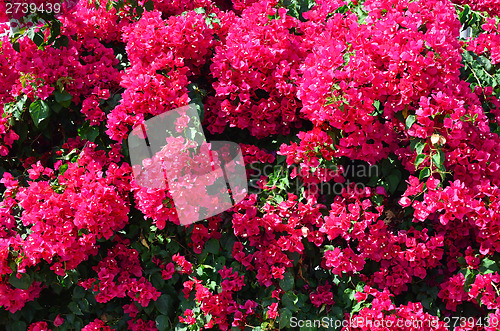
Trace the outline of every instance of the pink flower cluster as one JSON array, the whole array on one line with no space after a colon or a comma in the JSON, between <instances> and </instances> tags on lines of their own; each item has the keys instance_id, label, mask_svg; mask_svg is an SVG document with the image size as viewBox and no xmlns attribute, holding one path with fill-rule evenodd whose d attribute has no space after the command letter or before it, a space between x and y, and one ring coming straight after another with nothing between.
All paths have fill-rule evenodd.
<instances>
[{"instance_id":1,"label":"pink flower cluster","mask_svg":"<svg viewBox=\"0 0 500 331\"><path fill-rule=\"evenodd\" d=\"M498 291L498 286L500 281L500 277L498 273L478 274L474 279L467 292L464 290L465 282L465 277L463 273L458 274L453 276L446 282L440 285L441 289L438 295L441 298L446 302L446 308L456 312L457 305L466 301L470 301L484 306L488 309L497 311L500 300L500 294Z\"/></svg>"},{"instance_id":2,"label":"pink flower cluster","mask_svg":"<svg viewBox=\"0 0 500 331\"><path fill-rule=\"evenodd\" d=\"M255 314L255 310L257 303L251 300L247 300L244 304L239 305L234 301L233 294L242 289L245 285L243 280L244 276L239 276L237 272L233 272L232 268L225 267L218 272L223 280L220 284L220 292L216 294L211 293L209 289L203 285L201 280L194 278L194 280L185 282L183 292L186 298L188 298L193 289L195 293L194 298L205 315L211 314L212 318L205 326L207 329L218 325L221 330L228 330L230 326L228 322L228 316L233 315L232 327L241 327L245 325L245 319L250 315ZM183 323L191 325L196 322L191 309L184 311L184 316L179 316L179 320Z\"/></svg>"},{"instance_id":3,"label":"pink flower cluster","mask_svg":"<svg viewBox=\"0 0 500 331\"><path fill-rule=\"evenodd\" d=\"M206 187L215 183L218 177L213 160L218 158L211 153L210 144L205 142L199 146L196 142L179 136L166 138L164 148L150 159L143 161L144 169L135 171L141 175L132 182L132 190L137 203L137 208L147 217L151 217L159 229L164 229L167 220L178 224L182 218L196 221L204 218L204 210L211 210L225 199L221 192L215 192L207 199L207 192L200 188ZM175 182L168 183L168 178L174 178ZM142 165L133 165L138 170ZM177 195L174 205L173 195ZM198 146L199 150L194 151ZM186 194L187 190L191 194Z\"/></svg>"},{"instance_id":4,"label":"pink flower cluster","mask_svg":"<svg viewBox=\"0 0 500 331\"><path fill-rule=\"evenodd\" d=\"M144 116L150 115L157 115L171 109L185 105L190 101L187 88L190 80L200 74L201 67L205 64L207 58L211 53L210 49L214 44L213 36L214 30L206 24L206 15L189 11L187 15L179 16L173 16L167 20L162 19L162 14L158 11L146 12L136 24L124 28L122 38L127 43L126 50L131 66L122 77L120 85L125 88L120 105L113 109L107 118L108 136L120 142L131 129L130 125L140 123Z\"/></svg>"},{"instance_id":5,"label":"pink flower cluster","mask_svg":"<svg viewBox=\"0 0 500 331\"><path fill-rule=\"evenodd\" d=\"M155 330L162 293L185 295L169 328L184 324L225 330L266 323L277 328L291 296L314 312L333 311L345 301L338 281L356 281L352 306L345 308L346 320L389 321L395 326L352 325L344 330L446 330L445 325L422 303L415 302L414 291L429 288L425 295L446 317L472 306L479 314L500 318L500 277L497 264L500 251L500 116L499 81L488 86L474 73L464 78L466 55L483 56L493 65L484 75L497 81L500 61L499 1L468 1L473 10L486 10L479 35L462 42L458 37L461 27L454 4L448 0L315 0L315 5L298 19L295 5L312 1L240 0L167 0L107 2L80 1L73 11L59 17L68 46L39 48L28 36L39 29L48 41L48 27L32 27L19 40L19 53L7 35L0 37L0 150L2 169L0 212L0 306L13 314L53 289L37 274L47 269L60 280L89 263L96 275L77 283L104 305L120 298L129 330ZM247 165L280 165L284 158L292 170L289 177L308 187L304 191L284 192L265 175L258 180L259 195L252 194L222 214L180 229L181 204L195 206L188 216L197 216L220 200L206 198L196 185L213 185L216 176L201 177L214 167L209 147L175 136L164 139L166 146L155 156L139 165L129 165L122 155L122 145L134 125L192 102L203 103L203 129L239 143ZM357 160L380 166L393 159L396 171L374 178L386 184L395 178L401 181L392 195L376 183L361 187L346 182L344 160ZM32 103L39 101L50 106L49 128L34 127ZM29 330L44 330L71 322L63 314L27 323ZM84 330L112 330L104 313L85 317ZM344 183L342 194L326 194L311 190L322 184ZM99 133L94 143L72 138L89 127ZM169 176L185 179L182 198L173 198L181 189L163 179ZM159 237L179 240L179 248L170 254ZM182 115L173 124L174 131L181 133L190 121ZM136 224L151 236L131 235ZM13 285L29 277L30 285L19 289ZM217 269L204 273L213 256ZM57 102L61 95L72 100L69 106ZM406 326L406 321L418 321L424 327ZM213 250L213 241L229 245ZM277 140L290 142L276 148ZM42 138L49 146L37 147Z\"/></svg>"},{"instance_id":6,"label":"pink flower cluster","mask_svg":"<svg viewBox=\"0 0 500 331\"><path fill-rule=\"evenodd\" d=\"M29 230L29 234L24 239L18 234L10 233L10 242L6 245L20 248L19 255L18 272L37 264L43 260L51 264L51 268L59 275L64 275L66 270L73 269L96 252L96 240L103 238L109 239L115 231L121 229L127 222L128 204L123 197L129 185L117 186L114 178L130 175L127 165L107 164L105 155L94 150L95 146L91 144L81 151L79 163L69 163L65 172L56 176L53 170L38 163L29 170L31 180L27 187L20 187L15 183L11 190L16 190L15 202L22 211L20 220L25 228ZM103 170L107 171L107 176L103 176Z\"/></svg>"},{"instance_id":7,"label":"pink flower cluster","mask_svg":"<svg viewBox=\"0 0 500 331\"><path fill-rule=\"evenodd\" d=\"M329 290L331 290L331 285L325 284L326 285L318 286L318 287L316 292L312 292L310 295L311 303L317 307L319 307L324 304L327 305L332 305L336 303L333 299L333 293Z\"/></svg>"},{"instance_id":8,"label":"pink flower cluster","mask_svg":"<svg viewBox=\"0 0 500 331\"><path fill-rule=\"evenodd\" d=\"M405 305L396 306L393 302L393 295L386 291L379 291L366 285L363 291L355 293L355 297L358 302L365 303L365 307L351 317L345 316L350 322L350 327L343 328L342 330L354 330L358 331L371 330L399 330L404 331L431 330L444 331L448 330L445 322L439 321L436 317L424 312L422 304L410 302Z\"/></svg>"},{"instance_id":9,"label":"pink flower cluster","mask_svg":"<svg viewBox=\"0 0 500 331\"><path fill-rule=\"evenodd\" d=\"M478 55L482 55L488 52L490 56L492 64L496 64L500 63L500 36L499 31L498 24L493 18L489 18L482 26L484 33L482 33L471 41L467 48L469 50L474 52Z\"/></svg>"},{"instance_id":10,"label":"pink flower cluster","mask_svg":"<svg viewBox=\"0 0 500 331\"><path fill-rule=\"evenodd\" d=\"M470 1L460 0L455 0L452 2L463 5L468 5L474 10L481 12L486 12L492 16L499 16L500 14L500 2L497 0L474 0Z\"/></svg>"},{"instance_id":11,"label":"pink flower cluster","mask_svg":"<svg viewBox=\"0 0 500 331\"><path fill-rule=\"evenodd\" d=\"M10 116L6 114L4 108L0 112L0 156L7 156L9 152L9 148L12 147L13 143L19 138L19 135L14 132L11 128L9 124L9 120Z\"/></svg>"},{"instance_id":12,"label":"pink flower cluster","mask_svg":"<svg viewBox=\"0 0 500 331\"><path fill-rule=\"evenodd\" d=\"M224 45L219 45L215 48L216 52L210 69L216 80L213 85L220 100L216 107L212 111L232 127L236 127L249 130L253 136L262 138L272 134L288 134L291 127L300 127L300 122L297 111L301 104L296 97L296 86L294 82L298 77L298 68L303 52L301 44L301 37L289 31L300 28L299 21L286 14L286 10L272 8L276 1L262 1L255 3L243 11L241 18L237 18L231 22ZM215 132L220 132L224 127L216 127L209 124L208 128ZM268 16L278 16L269 22Z\"/></svg>"},{"instance_id":13,"label":"pink flower cluster","mask_svg":"<svg viewBox=\"0 0 500 331\"><path fill-rule=\"evenodd\" d=\"M298 165L298 168L294 167L291 174L292 178L298 177L306 184L317 184L323 182L327 182L333 179L336 182L344 183L345 179L342 175L344 170L343 166L333 167L329 167L324 164L320 164L320 161L327 162L334 160L333 140L330 134L317 127L311 131L307 132L302 131L298 135L301 143L292 143L290 146L282 145L278 154L286 156L286 162L288 166Z\"/></svg>"},{"instance_id":14,"label":"pink flower cluster","mask_svg":"<svg viewBox=\"0 0 500 331\"><path fill-rule=\"evenodd\" d=\"M244 144L240 144L240 146L243 156L245 164L250 164L255 162L266 163L273 163L275 160L275 156L272 154L264 150L258 148L257 146L253 145Z\"/></svg>"},{"instance_id":15,"label":"pink flower cluster","mask_svg":"<svg viewBox=\"0 0 500 331\"><path fill-rule=\"evenodd\" d=\"M142 307L147 307L151 300L156 301L161 294L152 285L142 274L142 268L139 261L139 255L136 250L127 248L127 240L116 244L111 250L109 250L107 255L97 266L93 268L98 275L97 279L90 279L83 281L80 285L86 289L92 289L93 292L97 292L96 297L97 302L105 303L115 298L122 298L127 296L134 301L138 302Z\"/></svg>"},{"instance_id":16,"label":"pink flower cluster","mask_svg":"<svg viewBox=\"0 0 500 331\"><path fill-rule=\"evenodd\" d=\"M316 202L314 197L310 197L305 201L300 201L296 195L290 193L287 199L276 205L267 203L260 208L256 202L256 195L252 195L234 207L233 222L234 234L247 241L247 245L257 248L253 254L245 254L243 243L235 242L233 249L233 257L250 271L255 270L257 279L261 285L268 287L284 277L285 270L293 265L286 253L291 252L303 253L304 247L302 240L305 238L320 247L324 237L318 229L323 223L320 210L321 205Z\"/></svg>"},{"instance_id":17,"label":"pink flower cluster","mask_svg":"<svg viewBox=\"0 0 500 331\"><path fill-rule=\"evenodd\" d=\"M195 223L193 227L193 231L191 234L192 246L193 252L200 255L204 246L207 241L213 238L217 240L221 239L221 234L219 231L220 225L223 219L217 216L209 219L209 223L205 225L200 223Z\"/></svg>"},{"instance_id":18,"label":"pink flower cluster","mask_svg":"<svg viewBox=\"0 0 500 331\"><path fill-rule=\"evenodd\" d=\"M393 294L399 294L407 289L406 284L411 283L413 275L422 279L427 276L426 270L438 266L443 254L443 237L441 233L431 237L426 229L419 231L414 228L396 233L391 230L390 220L385 221L381 219L383 207L379 206L374 206L370 199L374 194L368 188L363 194L357 195L345 193L343 198L337 197L335 202L331 206L330 215L325 217L325 221L320 231L326 233L329 240L334 240L338 237L343 238L348 244L353 241L358 243L356 247L359 253L355 253L351 248L335 248L325 252L325 266L332 269L335 274L360 272L363 268L366 260L372 260L380 263L380 270L376 271L371 278L367 279L370 283L376 284L382 288L390 288Z\"/></svg>"},{"instance_id":19,"label":"pink flower cluster","mask_svg":"<svg viewBox=\"0 0 500 331\"><path fill-rule=\"evenodd\" d=\"M96 331L94 330L103 331L109 331L114 330L107 326L103 321L99 319L95 319L84 327L82 330L83 331Z\"/></svg>"},{"instance_id":20,"label":"pink flower cluster","mask_svg":"<svg viewBox=\"0 0 500 331\"><path fill-rule=\"evenodd\" d=\"M91 94L95 87L104 88L114 88L118 85L120 74L115 67L118 63L112 49L104 46L98 39L89 37L77 42L69 38L68 47L58 49L47 46L42 52L29 38L24 38L19 41L21 53L15 53L13 60L15 70L21 74L12 87L12 95L17 96L25 94L32 100L39 98L45 101L55 90L65 90L73 97L72 101L76 103Z\"/></svg>"},{"instance_id":21,"label":"pink flower cluster","mask_svg":"<svg viewBox=\"0 0 500 331\"><path fill-rule=\"evenodd\" d=\"M75 269L80 263L97 252L97 239L110 239L113 234L127 223L129 206L124 197L129 188L125 178L130 175L129 166L110 163L102 152L95 151L95 145L90 144L80 152L79 163L68 163L65 173L57 175L53 169L44 167L38 162L27 171L30 180L25 188L7 172L1 181L7 188L1 207L0 219L2 225L0 245L1 256L0 271L2 275L18 274L19 277L43 262L49 263L50 269L59 275L65 275L67 270ZM26 301L32 300L40 294L41 287L39 282L34 282L28 290L13 289L4 278L1 283L5 300L1 305L13 311L20 309ZM13 252L17 262L15 266L17 270L12 270L8 262Z\"/></svg>"},{"instance_id":22,"label":"pink flower cluster","mask_svg":"<svg viewBox=\"0 0 500 331\"><path fill-rule=\"evenodd\" d=\"M35 282L26 290L14 288L4 282L0 283L0 305L10 312L10 313L14 313L22 308L27 302L32 301L39 297L42 287L41 282Z\"/></svg>"}]
</instances>

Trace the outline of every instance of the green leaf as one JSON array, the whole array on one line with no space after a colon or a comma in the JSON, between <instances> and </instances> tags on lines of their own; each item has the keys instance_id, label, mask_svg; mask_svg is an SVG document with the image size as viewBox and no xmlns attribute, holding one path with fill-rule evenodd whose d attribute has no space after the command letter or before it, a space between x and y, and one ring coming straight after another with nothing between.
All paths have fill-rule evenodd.
<instances>
[{"instance_id":1,"label":"green leaf","mask_svg":"<svg viewBox=\"0 0 500 331\"><path fill-rule=\"evenodd\" d=\"M408 117L406 119L406 129L410 129L415 122L416 120L416 116L414 115L408 115Z\"/></svg>"},{"instance_id":2,"label":"green leaf","mask_svg":"<svg viewBox=\"0 0 500 331\"><path fill-rule=\"evenodd\" d=\"M19 53L20 53L20 45L18 41L17 41L13 43L12 46L15 51Z\"/></svg>"},{"instance_id":3,"label":"green leaf","mask_svg":"<svg viewBox=\"0 0 500 331\"><path fill-rule=\"evenodd\" d=\"M400 170L396 169L394 169L391 174L387 178L388 188L390 193L394 193L396 190L401 180L402 176L402 174Z\"/></svg>"},{"instance_id":4,"label":"green leaf","mask_svg":"<svg viewBox=\"0 0 500 331\"><path fill-rule=\"evenodd\" d=\"M89 301L84 298L82 298L78 303L79 308L84 312L89 312Z\"/></svg>"},{"instance_id":5,"label":"green leaf","mask_svg":"<svg viewBox=\"0 0 500 331\"><path fill-rule=\"evenodd\" d=\"M467 62L469 62L469 63L474 61L472 54L474 54L470 51L464 51L462 55L463 59Z\"/></svg>"},{"instance_id":6,"label":"green leaf","mask_svg":"<svg viewBox=\"0 0 500 331\"><path fill-rule=\"evenodd\" d=\"M166 315L170 315L168 314L172 312L172 297L166 294L162 294L155 302L155 304L154 304L156 308L161 314Z\"/></svg>"},{"instance_id":7,"label":"green leaf","mask_svg":"<svg viewBox=\"0 0 500 331\"><path fill-rule=\"evenodd\" d=\"M99 131L98 127L92 126L90 126L89 122L85 122L85 124L79 128L78 129L78 134L82 139L86 139L90 141L94 142L98 135L99 135Z\"/></svg>"},{"instance_id":8,"label":"green leaf","mask_svg":"<svg viewBox=\"0 0 500 331\"><path fill-rule=\"evenodd\" d=\"M348 287L345 291L345 292L348 296L348 298L352 301L354 300L355 296L356 290L349 288Z\"/></svg>"},{"instance_id":9,"label":"green leaf","mask_svg":"<svg viewBox=\"0 0 500 331\"><path fill-rule=\"evenodd\" d=\"M278 155L277 154L276 159L277 164L280 164L285 163L285 162L287 158L287 156L285 155Z\"/></svg>"},{"instance_id":10,"label":"green leaf","mask_svg":"<svg viewBox=\"0 0 500 331\"><path fill-rule=\"evenodd\" d=\"M418 169L418 167L427 157L428 156L424 154L420 154L418 155L417 155L415 163L415 169Z\"/></svg>"},{"instance_id":11,"label":"green leaf","mask_svg":"<svg viewBox=\"0 0 500 331\"><path fill-rule=\"evenodd\" d=\"M38 312L39 311L43 309L41 305L37 302L36 301L32 301L27 303L26 304L21 311L24 320L28 323L32 323L35 316Z\"/></svg>"},{"instance_id":12,"label":"green leaf","mask_svg":"<svg viewBox=\"0 0 500 331\"><path fill-rule=\"evenodd\" d=\"M464 9L459 15L459 19L461 24L464 25L466 21L467 22L471 9L469 5L465 5L464 8Z\"/></svg>"},{"instance_id":13,"label":"green leaf","mask_svg":"<svg viewBox=\"0 0 500 331\"><path fill-rule=\"evenodd\" d=\"M68 314L65 319L67 323L68 322L71 325L73 325L76 316L73 314Z\"/></svg>"},{"instance_id":14,"label":"green leaf","mask_svg":"<svg viewBox=\"0 0 500 331\"><path fill-rule=\"evenodd\" d=\"M58 171L59 169L59 172L61 175L65 173L64 172L68 169L68 164L63 164L59 167Z\"/></svg>"},{"instance_id":15,"label":"green leaf","mask_svg":"<svg viewBox=\"0 0 500 331\"><path fill-rule=\"evenodd\" d=\"M145 1L144 8L149 12L151 11L154 10L154 2L150 0L146 2Z\"/></svg>"},{"instance_id":16,"label":"green leaf","mask_svg":"<svg viewBox=\"0 0 500 331\"><path fill-rule=\"evenodd\" d=\"M156 326L158 329L160 331L170 330L169 319L167 316L163 315L159 315L159 317L158 315L155 321L156 325Z\"/></svg>"},{"instance_id":17,"label":"green leaf","mask_svg":"<svg viewBox=\"0 0 500 331\"><path fill-rule=\"evenodd\" d=\"M360 310L364 307L362 307L364 303L363 301L361 301L357 302L352 308L351 311L352 313L356 313L360 311L362 311Z\"/></svg>"},{"instance_id":18,"label":"green leaf","mask_svg":"<svg viewBox=\"0 0 500 331\"><path fill-rule=\"evenodd\" d=\"M282 298L282 304L289 309L294 312L298 311L299 307L297 306L298 298L296 294L291 291L289 291L284 294Z\"/></svg>"},{"instance_id":19,"label":"green leaf","mask_svg":"<svg viewBox=\"0 0 500 331\"><path fill-rule=\"evenodd\" d=\"M135 8L135 10L138 16L141 17L144 12L145 9L143 7L139 6Z\"/></svg>"},{"instance_id":20,"label":"green leaf","mask_svg":"<svg viewBox=\"0 0 500 331\"><path fill-rule=\"evenodd\" d=\"M415 150L416 146L419 142L420 141L416 139L412 139L410 142L410 148L413 152Z\"/></svg>"},{"instance_id":21,"label":"green leaf","mask_svg":"<svg viewBox=\"0 0 500 331\"><path fill-rule=\"evenodd\" d=\"M372 201L378 206L382 205L384 200L384 196L382 195L375 195L372 197Z\"/></svg>"},{"instance_id":22,"label":"green leaf","mask_svg":"<svg viewBox=\"0 0 500 331\"><path fill-rule=\"evenodd\" d=\"M33 40L35 32L33 28L29 28L26 32L26 36L27 35L29 39Z\"/></svg>"},{"instance_id":23,"label":"green leaf","mask_svg":"<svg viewBox=\"0 0 500 331\"><path fill-rule=\"evenodd\" d=\"M73 291L73 299L79 299L84 298L86 293L84 288L83 288L80 286L75 286L75 287Z\"/></svg>"},{"instance_id":24,"label":"green leaf","mask_svg":"<svg viewBox=\"0 0 500 331\"><path fill-rule=\"evenodd\" d=\"M54 112L58 114L63 108L60 103L53 102L50 107Z\"/></svg>"},{"instance_id":25,"label":"green leaf","mask_svg":"<svg viewBox=\"0 0 500 331\"><path fill-rule=\"evenodd\" d=\"M75 315L79 315L79 316L83 315L83 314L79 306L76 302L73 301L69 303L68 307L72 313L73 312Z\"/></svg>"},{"instance_id":26,"label":"green leaf","mask_svg":"<svg viewBox=\"0 0 500 331\"><path fill-rule=\"evenodd\" d=\"M223 256L219 256L215 261L214 265L215 269L221 269L225 266L226 258Z\"/></svg>"},{"instance_id":27,"label":"green leaf","mask_svg":"<svg viewBox=\"0 0 500 331\"><path fill-rule=\"evenodd\" d=\"M159 272L155 272L151 277L151 282L154 287L158 289L162 289L165 284L165 280L164 280Z\"/></svg>"},{"instance_id":28,"label":"green leaf","mask_svg":"<svg viewBox=\"0 0 500 331\"><path fill-rule=\"evenodd\" d=\"M477 22L483 20L480 18L482 17L477 14L478 13L472 12L471 16L470 14L470 19L466 21L467 26L472 26Z\"/></svg>"},{"instance_id":29,"label":"green leaf","mask_svg":"<svg viewBox=\"0 0 500 331\"><path fill-rule=\"evenodd\" d=\"M54 48L55 47L59 49L60 49L64 47L68 47L69 43L69 39L67 36L63 35L61 35L61 36L57 38L54 44ZM110 1L109 1L108 4L112 2Z\"/></svg>"},{"instance_id":30,"label":"green leaf","mask_svg":"<svg viewBox=\"0 0 500 331\"><path fill-rule=\"evenodd\" d=\"M50 113L50 109L45 101L38 99L36 100L30 104L29 109L30 114L36 127L38 127L40 123L48 117Z\"/></svg>"},{"instance_id":31,"label":"green leaf","mask_svg":"<svg viewBox=\"0 0 500 331\"><path fill-rule=\"evenodd\" d=\"M27 273L19 274L22 276L18 279L17 276L14 272L9 278L9 283L14 287L19 289L28 290L31 285L33 281L33 279Z\"/></svg>"},{"instance_id":32,"label":"green leaf","mask_svg":"<svg viewBox=\"0 0 500 331\"><path fill-rule=\"evenodd\" d=\"M486 71L490 71L492 69L492 65L490 60L487 58L483 56L481 56L477 58L477 60L483 67Z\"/></svg>"},{"instance_id":33,"label":"green leaf","mask_svg":"<svg viewBox=\"0 0 500 331\"><path fill-rule=\"evenodd\" d=\"M44 34L40 31L39 31L35 33L33 37L33 41L37 47L39 47L43 44L45 40L44 39Z\"/></svg>"},{"instance_id":34,"label":"green leaf","mask_svg":"<svg viewBox=\"0 0 500 331\"><path fill-rule=\"evenodd\" d=\"M24 106L27 100L27 96L23 95L18 101L14 103L6 104L3 109L12 114L12 116L18 120L20 120L24 111Z\"/></svg>"},{"instance_id":35,"label":"green leaf","mask_svg":"<svg viewBox=\"0 0 500 331\"><path fill-rule=\"evenodd\" d=\"M203 121L205 112L204 109L203 99L206 92L205 90L199 89L197 85L193 83L192 83L188 85L188 95L191 100L191 104L195 107L198 113L200 120Z\"/></svg>"},{"instance_id":36,"label":"green leaf","mask_svg":"<svg viewBox=\"0 0 500 331\"><path fill-rule=\"evenodd\" d=\"M484 274L492 273L496 272L500 272L500 270L495 261L494 261L490 259L486 258L482 260L481 265L479 269L480 272Z\"/></svg>"},{"instance_id":37,"label":"green leaf","mask_svg":"<svg viewBox=\"0 0 500 331\"><path fill-rule=\"evenodd\" d=\"M279 281L279 284L282 290L286 292L287 292L293 289L294 287L294 279L293 275L289 272L287 272L284 274L284 278Z\"/></svg>"},{"instance_id":38,"label":"green leaf","mask_svg":"<svg viewBox=\"0 0 500 331\"><path fill-rule=\"evenodd\" d=\"M27 324L23 321L17 321L13 323L12 323L10 328L11 330L12 331L26 331L27 329Z\"/></svg>"},{"instance_id":39,"label":"green leaf","mask_svg":"<svg viewBox=\"0 0 500 331\"><path fill-rule=\"evenodd\" d=\"M279 323L279 328L282 329L289 327L290 321L293 315L291 310L290 309L285 307L279 310L279 315L278 319Z\"/></svg>"},{"instance_id":40,"label":"green leaf","mask_svg":"<svg viewBox=\"0 0 500 331\"><path fill-rule=\"evenodd\" d=\"M155 305L153 301L150 301L147 307L144 308L144 312L148 315L150 315L155 308Z\"/></svg>"},{"instance_id":41,"label":"green leaf","mask_svg":"<svg viewBox=\"0 0 500 331\"><path fill-rule=\"evenodd\" d=\"M423 149L424 149L427 144L428 143L422 142L424 141L420 141L418 142L417 142L415 146L415 150L417 153L418 154L422 154Z\"/></svg>"},{"instance_id":42,"label":"green leaf","mask_svg":"<svg viewBox=\"0 0 500 331\"><path fill-rule=\"evenodd\" d=\"M471 284L474 283L476 276L476 272L470 269L466 269L465 273L465 277L464 290L467 292Z\"/></svg>"},{"instance_id":43,"label":"green leaf","mask_svg":"<svg viewBox=\"0 0 500 331\"><path fill-rule=\"evenodd\" d=\"M431 172L430 174L430 168L428 167L426 167L422 169L419 174L419 180L422 180L430 176Z\"/></svg>"},{"instance_id":44,"label":"green leaf","mask_svg":"<svg viewBox=\"0 0 500 331\"><path fill-rule=\"evenodd\" d=\"M342 308L337 305L335 305L332 309L331 313L336 319L341 320L344 318L344 313L342 309Z\"/></svg>"},{"instance_id":45,"label":"green leaf","mask_svg":"<svg viewBox=\"0 0 500 331\"><path fill-rule=\"evenodd\" d=\"M214 238L211 238L211 239L207 241L205 245L205 249L210 253L216 255L218 254L220 249L220 245L218 240Z\"/></svg>"},{"instance_id":46,"label":"green leaf","mask_svg":"<svg viewBox=\"0 0 500 331\"><path fill-rule=\"evenodd\" d=\"M51 23L50 36L47 42L48 45L52 44L60 34L61 30L61 22L57 20L52 20Z\"/></svg>"},{"instance_id":47,"label":"green leaf","mask_svg":"<svg viewBox=\"0 0 500 331\"><path fill-rule=\"evenodd\" d=\"M432 160L434 164L438 167L441 166L444 160L444 152L440 150L432 155Z\"/></svg>"},{"instance_id":48,"label":"green leaf","mask_svg":"<svg viewBox=\"0 0 500 331\"><path fill-rule=\"evenodd\" d=\"M70 106L72 98L72 95L70 94L66 91L61 92L58 90L56 90L54 94L55 99L57 103L66 108Z\"/></svg>"},{"instance_id":49,"label":"green leaf","mask_svg":"<svg viewBox=\"0 0 500 331\"><path fill-rule=\"evenodd\" d=\"M349 8L348 5L345 5L335 10L335 13L346 14L344 13L348 12Z\"/></svg>"},{"instance_id":50,"label":"green leaf","mask_svg":"<svg viewBox=\"0 0 500 331\"><path fill-rule=\"evenodd\" d=\"M62 282L53 282L50 286L51 290L52 290L57 294L59 295L62 291L64 289L62 284L60 283Z\"/></svg>"}]
</instances>

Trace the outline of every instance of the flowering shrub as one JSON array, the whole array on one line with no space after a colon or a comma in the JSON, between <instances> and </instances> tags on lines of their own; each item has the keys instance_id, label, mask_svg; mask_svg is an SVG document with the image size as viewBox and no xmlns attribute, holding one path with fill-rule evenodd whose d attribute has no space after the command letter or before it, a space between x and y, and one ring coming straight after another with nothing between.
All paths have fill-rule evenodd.
<instances>
[{"instance_id":1,"label":"flowering shrub","mask_svg":"<svg viewBox=\"0 0 500 331\"><path fill-rule=\"evenodd\" d=\"M328 328L342 330L500 330L500 58L500 3L496 1L404 0L199 0L81 1L59 15L45 12L19 15L16 28L3 23L0 28L0 324L8 330L159 330ZM141 178L135 177L125 138L134 127L155 116L194 103L209 139L239 142L247 168L250 190L243 200L225 212L188 226L181 225L172 198L172 186L146 187L140 184L170 169L149 168ZM194 189L186 199L209 209L210 202ZM183 143L171 136L162 158ZM207 168L211 162L198 154L191 161ZM182 131L188 120L179 116L175 129ZM200 170L194 166L187 175L196 176ZM173 162L185 159L186 155L178 155ZM0 1L2 9L11 1Z\"/></svg>"}]
</instances>

